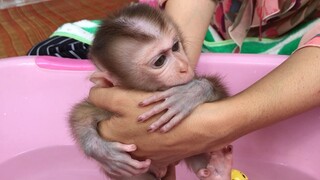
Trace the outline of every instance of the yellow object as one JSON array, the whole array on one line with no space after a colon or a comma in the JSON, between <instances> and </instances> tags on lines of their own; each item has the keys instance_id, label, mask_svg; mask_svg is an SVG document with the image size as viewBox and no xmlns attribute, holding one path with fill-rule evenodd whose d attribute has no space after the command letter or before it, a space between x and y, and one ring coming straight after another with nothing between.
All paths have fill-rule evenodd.
<instances>
[{"instance_id":1,"label":"yellow object","mask_svg":"<svg viewBox=\"0 0 320 180\"><path fill-rule=\"evenodd\" d=\"M233 169L231 173L231 180L248 180L248 177L242 172L238 170L234 169Z\"/></svg>"}]
</instances>

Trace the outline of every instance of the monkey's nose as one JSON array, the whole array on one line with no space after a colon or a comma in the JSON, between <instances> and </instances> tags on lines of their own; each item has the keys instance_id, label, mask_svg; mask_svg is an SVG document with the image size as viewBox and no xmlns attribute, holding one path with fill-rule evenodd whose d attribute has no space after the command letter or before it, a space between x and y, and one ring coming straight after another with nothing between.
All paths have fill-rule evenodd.
<instances>
[{"instance_id":1,"label":"monkey's nose","mask_svg":"<svg viewBox=\"0 0 320 180\"><path fill-rule=\"evenodd\" d=\"M188 72L188 68L180 68L180 73L187 73Z\"/></svg>"},{"instance_id":2,"label":"monkey's nose","mask_svg":"<svg viewBox=\"0 0 320 180\"><path fill-rule=\"evenodd\" d=\"M187 62L181 61L179 63L180 73L187 73L188 72L189 66Z\"/></svg>"}]
</instances>

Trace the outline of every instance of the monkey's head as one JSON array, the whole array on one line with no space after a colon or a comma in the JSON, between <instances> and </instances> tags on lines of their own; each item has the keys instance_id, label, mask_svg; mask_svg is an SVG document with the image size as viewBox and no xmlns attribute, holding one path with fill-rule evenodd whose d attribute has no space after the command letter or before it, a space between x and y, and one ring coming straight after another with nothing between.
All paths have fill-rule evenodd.
<instances>
[{"instance_id":1,"label":"monkey's head","mask_svg":"<svg viewBox=\"0 0 320 180\"><path fill-rule=\"evenodd\" d=\"M90 58L100 71L93 76L97 80L102 80L110 84L127 88L139 89L151 91L164 89L189 82L194 76L194 71L190 65L186 54L183 47L183 40L181 34L176 26L169 17L159 10L142 4L128 6L103 21L97 32L90 50Z\"/></svg>"}]
</instances>

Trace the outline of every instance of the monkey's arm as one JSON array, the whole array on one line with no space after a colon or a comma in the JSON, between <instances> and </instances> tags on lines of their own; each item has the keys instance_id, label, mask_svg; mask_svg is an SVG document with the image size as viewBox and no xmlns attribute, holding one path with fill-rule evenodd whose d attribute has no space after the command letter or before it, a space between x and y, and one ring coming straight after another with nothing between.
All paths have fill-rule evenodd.
<instances>
[{"instance_id":1,"label":"monkey's arm","mask_svg":"<svg viewBox=\"0 0 320 180\"><path fill-rule=\"evenodd\" d=\"M146 161L144 162L140 162L131 158L131 156L126 152L131 152L136 150L136 146L132 144L131 145L127 145L116 142L108 142L101 138L97 130L98 123L103 120L111 119L110 118L112 114L106 111L96 107L85 100L80 103L76 104L73 108L70 114L69 121L69 125L73 136L75 140L80 146L86 155L93 158L101 164L103 169L107 175L111 177L126 176L130 176L143 173L148 170L150 162Z\"/></svg>"},{"instance_id":2,"label":"monkey's arm","mask_svg":"<svg viewBox=\"0 0 320 180\"><path fill-rule=\"evenodd\" d=\"M227 97L226 89L220 81L220 78L216 76L209 77L197 78L186 84L178 86L176 86L162 92L158 92L153 95L140 103L141 106L146 106L156 102L163 101L163 102L155 106L150 110L144 113L138 117L138 121L142 122L157 114L166 110L166 112L161 116L159 120L150 125L148 130L152 132L160 128L160 132L167 132L180 122L191 113L192 110L200 104L207 102L211 102Z\"/></svg>"}]
</instances>

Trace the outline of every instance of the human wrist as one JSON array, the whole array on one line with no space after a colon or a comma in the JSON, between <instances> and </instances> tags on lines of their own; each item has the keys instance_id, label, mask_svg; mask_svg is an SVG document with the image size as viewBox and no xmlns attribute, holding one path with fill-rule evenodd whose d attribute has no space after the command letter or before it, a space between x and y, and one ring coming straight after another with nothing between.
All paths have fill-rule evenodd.
<instances>
[{"instance_id":1,"label":"human wrist","mask_svg":"<svg viewBox=\"0 0 320 180\"><path fill-rule=\"evenodd\" d=\"M221 102L216 102L212 103L207 103L199 105L193 112L189 117L191 122L188 127L186 131L192 135L192 141L198 145L191 149L194 153L198 153L207 152L219 149L230 142L228 139L229 135L232 131L230 127L235 127L233 126L229 126L224 122L227 116L224 115L226 111L222 108L219 107L224 106Z\"/></svg>"},{"instance_id":2,"label":"human wrist","mask_svg":"<svg viewBox=\"0 0 320 180\"><path fill-rule=\"evenodd\" d=\"M193 126L194 133L201 137L203 146L203 150L217 150L223 147L242 136L248 133L252 130L252 126L250 125L250 121L252 118L249 112L239 104L237 106L237 100L232 98L210 103L206 103L200 106L195 113L199 119L203 123L198 123Z\"/></svg>"}]
</instances>

